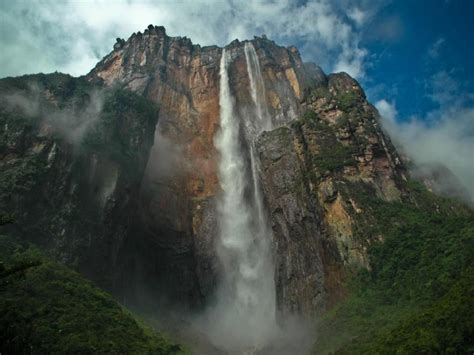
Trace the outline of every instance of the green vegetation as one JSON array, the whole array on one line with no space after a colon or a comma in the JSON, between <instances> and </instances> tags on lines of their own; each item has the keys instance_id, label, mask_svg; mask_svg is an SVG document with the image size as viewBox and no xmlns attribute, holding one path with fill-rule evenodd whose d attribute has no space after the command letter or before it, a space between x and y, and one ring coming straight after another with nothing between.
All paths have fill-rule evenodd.
<instances>
[{"instance_id":1,"label":"green vegetation","mask_svg":"<svg viewBox=\"0 0 474 355\"><path fill-rule=\"evenodd\" d=\"M331 95L327 87L321 85L315 88L309 92L309 96L314 99L324 98L328 99L332 96Z\"/></svg>"},{"instance_id":2,"label":"green vegetation","mask_svg":"<svg viewBox=\"0 0 474 355\"><path fill-rule=\"evenodd\" d=\"M353 157L353 151L351 147L345 146L338 142L331 146L323 146L321 153L314 157L313 162L321 171L334 171L341 170L345 166L355 165L355 161Z\"/></svg>"},{"instance_id":3,"label":"green vegetation","mask_svg":"<svg viewBox=\"0 0 474 355\"><path fill-rule=\"evenodd\" d=\"M369 248L371 271L362 270L355 275L349 287L351 294L346 301L328 314L320 326L316 353L327 352L363 354L370 353L471 353L474 349L474 212L452 201L434 196L415 182L409 182L412 201L386 203L375 196L366 185L347 182L348 190L355 194L355 199L364 212L357 217L359 237L367 238L382 235L383 241L373 243Z\"/></svg>"},{"instance_id":4,"label":"green vegetation","mask_svg":"<svg viewBox=\"0 0 474 355\"><path fill-rule=\"evenodd\" d=\"M0 174L0 201L2 202L13 197L14 195L18 194L27 193L39 183L41 182L41 177L46 170L45 162L37 156L28 156L23 159L23 161L16 161L12 164Z\"/></svg>"},{"instance_id":5,"label":"green vegetation","mask_svg":"<svg viewBox=\"0 0 474 355\"><path fill-rule=\"evenodd\" d=\"M44 257L38 250L28 245L16 242L4 236L0 236L0 353L142 353L173 354L182 352L181 347L172 343L167 339L138 323L131 314L118 305L108 294L102 291L73 271Z\"/></svg>"},{"instance_id":6,"label":"green vegetation","mask_svg":"<svg viewBox=\"0 0 474 355\"><path fill-rule=\"evenodd\" d=\"M104 104L99 120L88 130L81 143L82 152L86 154L94 153L118 163L124 167L124 173L140 172L136 164L147 154L143 149L147 149L147 145L136 146L141 143L137 138L140 137L149 137L151 142L157 117L157 107L147 99L130 91L123 89L117 88L109 92L105 93Z\"/></svg>"},{"instance_id":7,"label":"green vegetation","mask_svg":"<svg viewBox=\"0 0 474 355\"><path fill-rule=\"evenodd\" d=\"M317 133L317 142L319 149L318 154L314 155L312 162L319 171L323 173L327 171L332 172L342 170L345 166L349 166L357 164L353 155L355 149L351 146L345 146L336 137L333 129L325 122L319 119L317 115L314 111L308 110L300 121L295 122L300 125L304 124L308 125L311 129Z\"/></svg>"},{"instance_id":8,"label":"green vegetation","mask_svg":"<svg viewBox=\"0 0 474 355\"><path fill-rule=\"evenodd\" d=\"M358 101L359 101L359 97L357 93L351 90L350 91L344 92L337 95L336 100L338 106L342 111L346 111L346 112L350 110L357 105Z\"/></svg>"},{"instance_id":9,"label":"green vegetation","mask_svg":"<svg viewBox=\"0 0 474 355\"><path fill-rule=\"evenodd\" d=\"M93 241L99 241L104 231L101 212L105 187L114 182L116 190L123 189L132 190L137 188L137 183L141 179L152 143L157 116L157 109L155 105L141 96L121 88L107 88L89 82L83 78L74 78L67 75L55 73L46 75L40 74L0 80L0 155L4 157L0 179L0 210L7 211L16 217L19 225L9 229L10 234L20 235L39 246L53 249L53 255L62 254L57 249L60 244L65 249L73 245L77 248L74 253L77 258L87 247L88 235L94 235ZM84 244L66 242L64 238L84 241Z\"/></svg>"},{"instance_id":10,"label":"green vegetation","mask_svg":"<svg viewBox=\"0 0 474 355\"><path fill-rule=\"evenodd\" d=\"M350 126L350 120L348 114L344 113L338 118L335 125L336 129L346 128Z\"/></svg>"},{"instance_id":11,"label":"green vegetation","mask_svg":"<svg viewBox=\"0 0 474 355\"><path fill-rule=\"evenodd\" d=\"M57 108L62 109L68 107L75 106L79 109L83 109L85 104L90 100L91 96L99 87L89 82L83 77L76 78L69 75L55 72L51 74L41 74L26 75L19 77L11 77L0 79L0 96L4 95L8 97L18 98L19 96L23 96L29 100L13 100L22 107L28 102L30 110L27 111L33 111L48 103L46 98L41 95L41 92L48 91L54 99ZM40 114L40 110L34 115Z\"/></svg>"},{"instance_id":12,"label":"green vegetation","mask_svg":"<svg viewBox=\"0 0 474 355\"><path fill-rule=\"evenodd\" d=\"M48 257L52 256L65 260L64 246L70 246L78 260L90 246L91 240L100 240L103 234L102 217L94 199L110 167L117 168L121 185L129 190L143 170L152 141L157 114L155 105L138 95L119 88L105 88L82 79L56 73L48 75L41 74L0 80L0 153L4 158L0 180L0 212L0 224L3 233L13 237L0 236L0 353L149 353L168 354L181 352L181 348L140 323L107 294L72 270ZM47 257L36 248L19 241L28 239L49 252ZM93 158L103 170L92 177L90 166ZM76 265L77 260L67 260L69 266Z\"/></svg>"}]
</instances>

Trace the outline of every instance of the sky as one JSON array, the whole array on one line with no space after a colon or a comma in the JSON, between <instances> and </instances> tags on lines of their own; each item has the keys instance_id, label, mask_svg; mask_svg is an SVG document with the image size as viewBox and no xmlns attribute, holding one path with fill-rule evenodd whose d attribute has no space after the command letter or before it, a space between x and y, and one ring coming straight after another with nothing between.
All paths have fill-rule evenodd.
<instances>
[{"instance_id":1,"label":"sky","mask_svg":"<svg viewBox=\"0 0 474 355\"><path fill-rule=\"evenodd\" d=\"M149 24L164 25L171 36L187 36L200 45L224 45L236 38L242 40L263 34L283 45L296 45L305 61L311 61L321 66L326 73L346 71L361 83L369 99L379 110L383 117L383 125L396 143L419 163L442 163L452 170L474 195L474 76L469 68L474 62L474 0L260 0L174 0L156 1L134 0L62 1L56 0L24 1L0 0L0 77L13 76L29 73L61 71L76 76L86 74L104 56L111 51L117 37L127 38L134 32L143 31Z\"/></svg>"}]
</instances>

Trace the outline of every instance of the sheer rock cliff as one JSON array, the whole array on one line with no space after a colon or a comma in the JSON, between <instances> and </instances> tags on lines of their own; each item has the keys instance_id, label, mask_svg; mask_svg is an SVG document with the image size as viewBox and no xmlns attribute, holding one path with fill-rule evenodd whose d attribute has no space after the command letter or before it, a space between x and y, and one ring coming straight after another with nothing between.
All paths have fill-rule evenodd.
<instances>
[{"instance_id":1,"label":"sheer rock cliff","mask_svg":"<svg viewBox=\"0 0 474 355\"><path fill-rule=\"evenodd\" d=\"M216 46L201 47L182 37L169 37L163 27L149 26L145 32L133 34L127 41L119 39L112 50L85 78L70 78L31 85L41 80L35 76L23 78L22 95L30 98L36 94L47 107L15 126L11 117L20 109L14 104L2 109L2 129L1 165L8 171L37 158L45 168L35 172L31 189L2 197L2 205L18 215L24 228L16 232L42 242L59 259L72 264L126 302L166 300L197 308L210 299L216 286L219 268L214 245L217 232L216 197L219 192L214 136L219 127L219 65L222 49ZM308 314L323 312L344 296L344 279L353 268L369 267L366 251L372 240L364 235L362 220L367 218L358 200L355 187L369 189L381 199L391 201L404 198L405 168L390 140L382 131L376 109L368 103L360 85L345 73L325 75L318 66L303 62L296 47L282 47L263 37L251 41L256 50L262 72L268 109L275 129L261 134L255 141L260 168L259 176L272 229L278 306L281 311ZM121 90L133 96L128 107L109 105L110 122L98 130L104 142L88 145L84 153L76 153L75 144L44 125L45 117L67 105L70 118L82 111L75 100L77 82L87 88L89 104L94 90L109 93ZM248 114L252 101L243 42L236 40L226 46L232 57L229 69L230 84L240 118ZM118 143L120 147L118 154L105 149ZM10 85L8 79L2 79L2 86ZM63 95L68 89L72 97Z\"/></svg>"}]
</instances>

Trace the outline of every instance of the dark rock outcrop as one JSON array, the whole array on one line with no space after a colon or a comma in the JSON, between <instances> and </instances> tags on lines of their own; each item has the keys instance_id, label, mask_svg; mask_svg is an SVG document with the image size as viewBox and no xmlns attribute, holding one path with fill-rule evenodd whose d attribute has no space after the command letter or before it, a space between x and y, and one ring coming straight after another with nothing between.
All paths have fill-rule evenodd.
<instances>
[{"instance_id":1,"label":"dark rock outcrop","mask_svg":"<svg viewBox=\"0 0 474 355\"><path fill-rule=\"evenodd\" d=\"M143 98L128 91L117 89L108 89L93 85L82 79L77 79L61 74L39 75L0 80L0 132L2 144L0 148L0 164L2 172L0 180L0 210L14 215L15 223L8 226L6 232L21 237L42 247L57 259L74 267L105 288L115 290L124 270L123 261L118 259L122 249L130 236L131 227L138 205L138 196L150 149L153 143L153 132L158 115L155 106Z\"/></svg>"}]
</instances>

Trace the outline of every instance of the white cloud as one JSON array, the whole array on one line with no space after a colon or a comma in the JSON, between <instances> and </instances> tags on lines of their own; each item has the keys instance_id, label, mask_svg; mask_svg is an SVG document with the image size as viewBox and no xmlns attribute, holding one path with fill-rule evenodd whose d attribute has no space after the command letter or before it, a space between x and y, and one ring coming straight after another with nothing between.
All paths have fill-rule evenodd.
<instances>
[{"instance_id":1,"label":"white cloud","mask_svg":"<svg viewBox=\"0 0 474 355\"><path fill-rule=\"evenodd\" d=\"M362 78L364 75L364 60L367 54L367 50L357 48L357 46L354 48L348 48L344 50L339 56L338 60L334 67L333 72L339 72L343 71L349 73L352 77L357 78Z\"/></svg>"},{"instance_id":2,"label":"white cloud","mask_svg":"<svg viewBox=\"0 0 474 355\"><path fill-rule=\"evenodd\" d=\"M459 180L467 190L470 196L466 196L465 200L472 203L474 199L474 108L455 104L443 108L435 112L429 112L425 118L414 117L409 121L405 122L397 120L397 113L394 103L389 103L385 100L380 100L375 104L382 117L382 123L399 149L409 157L416 166L443 166L448 168ZM453 186L446 186L447 189L452 191ZM435 120L430 118L435 116Z\"/></svg>"},{"instance_id":3,"label":"white cloud","mask_svg":"<svg viewBox=\"0 0 474 355\"><path fill-rule=\"evenodd\" d=\"M225 45L237 37L241 40L265 33L270 38L284 45L298 44L305 59L314 61L329 71L346 71L357 79L364 75L364 62L367 52L360 45L359 34L352 24L362 25L367 16L364 8L355 6L345 15L337 6L337 2L326 0L311 0L299 5L291 0L271 1L267 0L237 1L226 0L166 1L158 3L140 0L94 1L68 1L59 3L45 0L40 2L0 2L0 25L2 50L3 54L0 59L0 76L13 75L35 72L65 71L75 75L85 74L99 60L111 50L116 37L128 38L133 32L143 31L149 24L164 25L171 36L185 36L202 45Z\"/></svg>"},{"instance_id":4,"label":"white cloud","mask_svg":"<svg viewBox=\"0 0 474 355\"><path fill-rule=\"evenodd\" d=\"M395 123L396 118L398 113L397 112L396 107L394 102L390 103L384 99L383 99L376 102L375 106L379 112L382 117L387 120L391 123Z\"/></svg>"},{"instance_id":5,"label":"white cloud","mask_svg":"<svg viewBox=\"0 0 474 355\"><path fill-rule=\"evenodd\" d=\"M359 26L363 25L365 21L367 18L367 13L364 11L363 11L357 7L354 7L348 11L348 17L352 20Z\"/></svg>"}]
</instances>

